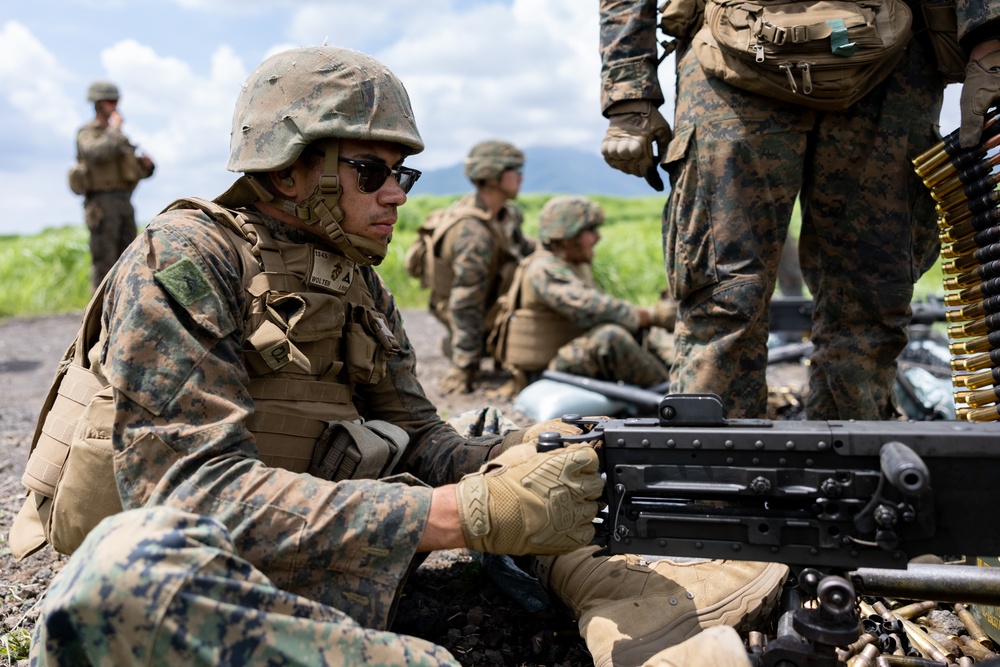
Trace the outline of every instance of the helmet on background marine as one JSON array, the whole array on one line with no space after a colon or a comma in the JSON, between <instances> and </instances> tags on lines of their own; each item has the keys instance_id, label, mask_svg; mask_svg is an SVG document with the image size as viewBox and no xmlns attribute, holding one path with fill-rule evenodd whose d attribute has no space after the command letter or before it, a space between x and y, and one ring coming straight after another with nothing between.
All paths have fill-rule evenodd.
<instances>
[{"instance_id":1,"label":"helmet on background marine","mask_svg":"<svg viewBox=\"0 0 1000 667\"><path fill-rule=\"evenodd\" d=\"M379 263L385 256L386 246L365 239L345 234L340 225L344 215L338 204L342 190L338 174L339 140L384 141L401 145L407 155L422 152L424 145L417 129L409 97L402 83L385 65L368 55L349 49L331 46L316 46L288 50L272 56L261 63L247 79L237 100L233 118L227 170L243 173L256 194L309 224L320 223L334 242L352 260L366 264ZM268 192L254 177L254 173L276 171L289 166L301 155L305 147L316 142L323 142L324 170L317 192L305 201L296 203L281 199ZM219 199L224 200L233 193L232 189Z\"/></svg>"},{"instance_id":2,"label":"helmet on background marine","mask_svg":"<svg viewBox=\"0 0 1000 667\"><path fill-rule=\"evenodd\" d=\"M106 100L115 101L119 100L120 96L119 91L116 85L108 81L102 80L92 82L88 88L87 95L87 100L91 102L105 101Z\"/></svg>"},{"instance_id":3,"label":"helmet on background marine","mask_svg":"<svg viewBox=\"0 0 1000 667\"><path fill-rule=\"evenodd\" d=\"M542 243L548 243L553 240L570 239L587 229L594 229L603 224L605 217L603 210L600 205L584 197L576 196L558 196L549 200L540 211L538 226L538 236Z\"/></svg>"},{"instance_id":4,"label":"helmet on background marine","mask_svg":"<svg viewBox=\"0 0 1000 667\"><path fill-rule=\"evenodd\" d=\"M464 173L472 182L491 179L499 179L504 170L521 168L525 161L524 153L512 144L498 140L488 140L476 144L471 150L464 164Z\"/></svg>"}]
</instances>

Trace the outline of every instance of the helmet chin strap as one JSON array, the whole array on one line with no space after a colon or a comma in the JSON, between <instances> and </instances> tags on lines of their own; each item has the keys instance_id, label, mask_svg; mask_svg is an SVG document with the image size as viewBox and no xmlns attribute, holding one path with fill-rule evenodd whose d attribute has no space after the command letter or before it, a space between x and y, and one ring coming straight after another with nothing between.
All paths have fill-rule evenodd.
<instances>
[{"instance_id":1,"label":"helmet chin strap","mask_svg":"<svg viewBox=\"0 0 1000 667\"><path fill-rule=\"evenodd\" d=\"M333 139L324 142L325 155L323 172L316 190L307 198L299 203L267 193L267 198L260 197L310 225L319 223L336 247L349 259L361 265L379 265L387 254L387 245L345 232L340 224L344 218L344 214L339 205L339 200L343 191L339 178L339 140ZM252 182L256 189L265 190L259 184Z\"/></svg>"}]
</instances>

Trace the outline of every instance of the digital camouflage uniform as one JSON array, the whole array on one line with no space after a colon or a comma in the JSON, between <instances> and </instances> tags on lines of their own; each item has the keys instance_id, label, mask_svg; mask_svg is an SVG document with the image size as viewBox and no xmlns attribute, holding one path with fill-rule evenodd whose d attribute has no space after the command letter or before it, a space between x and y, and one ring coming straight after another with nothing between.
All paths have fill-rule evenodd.
<instances>
[{"instance_id":1,"label":"digital camouflage uniform","mask_svg":"<svg viewBox=\"0 0 1000 667\"><path fill-rule=\"evenodd\" d=\"M123 161L134 154L135 148L119 129L108 127L96 119L79 130L77 137L77 151L79 159L87 164L91 174L117 170L117 175L92 185L95 189L86 192L84 203L85 222L89 230L92 261L92 286L96 288L118 258L136 236L136 227L134 209L130 198L137 181L126 180L121 174ZM136 175L145 178L152 174L152 169ZM138 161L132 160L133 166L139 166Z\"/></svg>"},{"instance_id":2,"label":"digital camouflage uniform","mask_svg":"<svg viewBox=\"0 0 1000 667\"><path fill-rule=\"evenodd\" d=\"M481 360L486 356L485 344L495 315L497 298L508 288L518 260L534 251L534 241L526 237L522 232L523 215L515 205L508 204L487 224L478 218L470 216L455 224L445 235L441 243L441 257L450 260L453 273L450 292L445 295L434 295L430 308L449 329L450 356L454 365L463 369L478 368ZM486 208L477 199L475 193L470 193L451 206L462 208L474 205L482 210Z\"/></svg>"},{"instance_id":3,"label":"digital camouflage uniform","mask_svg":"<svg viewBox=\"0 0 1000 667\"><path fill-rule=\"evenodd\" d=\"M645 387L666 381L669 361L654 353L669 350L669 335L664 329L652 328L649 335L661 344L646 350L636 337L640 332L639 307L602 292L593 279L591 263L571 263L547 250L540 250L525 259L521 289L521 307L529 309L548 309L586 332L559 348L549 365L550 369L603 380L618 381Z\"/></svg>"},{"instance_id":4,"label":"digital camouflage uniform","mask_svg":"<svg viewBox=\"0 0 1000 667\"><path fill-rule=\"evenodd\" d=\"M663 160L673 187L664 212L663 235L668 284L681 305L676 330L677 359L670 373L674 391L719 393L730 416L756 417L765 415L768 308L795 199L801 197L802 227L799 243L803 276L815 300L807 413L811 419L892 419L895 360L905 343L914 283L933 262L938 249L932 200L909 163L939 139L938 122L944 85L925 40L912 39L901 62L883 83L846 111L819 111L743 91L705 75L693 52L682 44L677 53L677 82L674 136ZM656 3L652 0L601 0L602 109L624 100L664 101L656 71ZM960 35L967 36L1000 13L997 3L958 2Z\"/></svg>"}]
</instances>

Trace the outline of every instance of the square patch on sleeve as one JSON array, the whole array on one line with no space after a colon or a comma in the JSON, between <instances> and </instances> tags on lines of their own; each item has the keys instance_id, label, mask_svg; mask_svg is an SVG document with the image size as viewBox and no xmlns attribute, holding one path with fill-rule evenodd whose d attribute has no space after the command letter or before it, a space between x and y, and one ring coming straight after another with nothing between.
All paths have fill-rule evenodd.
<instances>
[{"instance_id":1,"label":"square patch on sleeve","mask_svg":"<svg viewBox=\"0 0 1000 667\"><path fill-rule=\"evenodd\" d=\"M193 261L186 257L169 267L154 274L156 281L177 301L185 307L211 293L210 284L201 271Z\"/></svg>"}]
</instances>

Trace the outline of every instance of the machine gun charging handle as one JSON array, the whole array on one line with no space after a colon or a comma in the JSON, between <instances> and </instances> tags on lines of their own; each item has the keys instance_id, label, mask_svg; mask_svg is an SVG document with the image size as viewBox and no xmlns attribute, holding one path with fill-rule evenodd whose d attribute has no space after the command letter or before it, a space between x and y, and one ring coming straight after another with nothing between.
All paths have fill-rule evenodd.
<instances>
[{"instance_id":1,"label":"machine gun charging handle","mask_svg":"<svg viewBox=\"0 0 1000 667\"><path fill-rule=\"evenodd\" d=\"M925 463L911 448L900 442L887 442L880 448L880 463L881 469L888 482L899 491L906 494L918 494L926 490L929 485L930 479L929 471Z\"/></svg>"}]
</instances>

